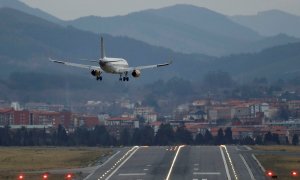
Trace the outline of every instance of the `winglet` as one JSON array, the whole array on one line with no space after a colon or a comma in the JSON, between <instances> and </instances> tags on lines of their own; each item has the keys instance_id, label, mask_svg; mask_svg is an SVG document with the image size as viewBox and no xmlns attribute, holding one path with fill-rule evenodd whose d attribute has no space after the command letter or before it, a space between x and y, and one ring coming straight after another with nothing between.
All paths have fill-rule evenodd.
<instances>
[{"instance_id":1,"label":"winglet","mask_svg":"<svg viewBox=\"0 0 300 180\"><path fill-rule=\"evenodd\" d=\"M65 62L61 61L55 60L49 57L49 59L48 57L49 61L56 63L65 64Z\"/></svg>"},{"instance_id":2,"label":"winglet","mask_svg":"<svg viewBox=\"0 0 300 180\"><path fill-rule=\"evenodd\" d=\"M173 61L171 59L168 63L160 64L157 65L157 67L167 66L173 63Z\"/></svg>"}]
</instances>

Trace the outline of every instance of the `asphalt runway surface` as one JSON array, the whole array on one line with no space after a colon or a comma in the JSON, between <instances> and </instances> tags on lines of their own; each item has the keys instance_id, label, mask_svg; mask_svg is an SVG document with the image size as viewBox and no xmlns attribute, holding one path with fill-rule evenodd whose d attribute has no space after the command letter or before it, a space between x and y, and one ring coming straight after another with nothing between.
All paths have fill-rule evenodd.
<instances>
[{"instance_id":1,"label":"asphalt runway surface","mask_svg":"<svg viewBox=\"0 0 300 180\"><path fill-rule=\"evenodd\" d=\"M150 180L154 179L163 180L247 180L265 180L265 174L249 148L244 146L156 146L148 147L136 146L121 149L117 152L102 165L93 171L90 175L85 178L87 180Z\"/></svg>"}]
</instances>

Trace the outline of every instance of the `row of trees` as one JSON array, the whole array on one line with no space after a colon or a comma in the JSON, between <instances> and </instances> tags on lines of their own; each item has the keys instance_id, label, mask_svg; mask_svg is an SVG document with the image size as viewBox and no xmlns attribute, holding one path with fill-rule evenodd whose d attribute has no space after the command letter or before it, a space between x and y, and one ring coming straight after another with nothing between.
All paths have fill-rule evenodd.
<instances>
[{"instance_id":1,"label":"row of trees","mask_svg":"<svg viewBox=\"0 0 300 180\"><path fill-rule=\"evenodd\" d=\"M110 135L105 126L97 126L92 130L82 127L77 128L74 133L67 133L61 124L55 131L47 134L46 129L41 130L39 129L28 129L24 128L13 130L8 127L0 128L0 146L118 146L122 145L126 146L135 145L175 145L179 144L198 145L209 145L232 144L239 144L252 145L257 144L261 145L266 144L281 144L278 134L267 133L263 136L258 136L254 139L249 136L238 140L232 138L232 133L231 128L227 128L224 130L220 128L216 136L213 136L208 129L204 133L200 133L193 137L191 132L184 127L179 127L175 132L170 124L162 124L155 135L153 128L147 126L131 130L126 128L121 131L119 140ZM294 135L292 142L295 145L299 144L299 139L298 135Z\"/></svg>"}]
</instances>

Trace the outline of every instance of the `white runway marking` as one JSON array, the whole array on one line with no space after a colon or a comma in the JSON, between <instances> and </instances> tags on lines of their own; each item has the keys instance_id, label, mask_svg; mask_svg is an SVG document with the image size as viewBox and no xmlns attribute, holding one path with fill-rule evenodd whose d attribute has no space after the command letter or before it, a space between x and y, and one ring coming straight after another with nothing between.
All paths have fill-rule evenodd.
<instances>
[{"instance_id":1,"label":"white runway marking","mask_svg":"<svg viewBox=\"0 0 300 180\"><path fill-rule=\"evenodd\" d=\"M148 171L148 169L144 169L144 171Z\"/></svg>"},{"instance_id":2,"label":"white runway marking","mask_svg":"<svg viewBox=\"0 0 300 180\"><path fill-rule=\"evenodd\" d=\"M252 157L257 163L263 172L267 171L265 169L258 160L254 154L252 154Z\"/></svg>"},{"instance_id":3,"label":"white runway marking","mask_svg":"<svg viewBox=\"0 0 300 180\"><path fill-rule=\"evenodd\" d=\"M194 172L193 175L219 175L222 173L218 172Z\"/></svg>"},{"instance_id":4,"label":"white runway marking","mask_svg":"<svg viewBox=\"0 0 300 180\"><path fill-rule=\"evenodd\" d=\"M194 168L194 171L198 171L200 169L198 168Z\"/></svg>"},{"instance_id":5,"label":"white runway marking","mask_svg":"<svg viewBox=\"0 0 300 180\"><path fill-rule=\"evenodd\" d=\"M143 176L147 174L145 173L122 173L117 175L121 176Z\"/></svg>"},{"instance_id":6,"label":"white runway marking","mask_svg":"<svg viewBox=\"0 0 300 180\"><path fill-rule=\"evenodd\" d=\"M240 153L239 155L241 158L243 162L246 167L249 174L251 178L251 180L255 180L254 176L246 161L242 155Z\"/></svg>"},{"instance_id":7,"label":"white runway marking","mask_svg":"<svg viewBox=\"0 0 300 180\"><path fill-rule=\"evenodd\" d=\"M111 176L115 175L113 174L116 173L116 171L118 171L121 167L122 166L130 159L139 148L139 146L135 146L135 147L131 149L137 148L122 162L108 177L104 180L107 180L111 178Z\"/></svg>"},{"instance_id":8,"label":"white runway marking","mask_svg":"<svg viewBox=\"0 0 300 180\"><path fill-rule=\"evenodd\" d=\"M225 158L224 151L223 153L222 146L220 146L220 149L222 157L224 164L227 177L228 180L231 180L231 178L228 167L227 162Z\"/></svg>"},{"instance_id":9,"label":"white runway marking","mask_svg":"<svg viewBox=\"0 0 300 180\"><path fill-rule=\"evenodd\" d=\"M194 166L199 166L199 164L194 164Z\"/></svg>"},{"instance_id":10,"label":"white runway marking","mask_svg":"<svg viewBox=\"0 0 300 180\"><path fill-rule=\"evenodd\" d=\"M180 145L182 146L178 146L180 147L178 148L174 158L173 160L170 168L168 174L166 178L166 180L169 180L172 170L176 160L181 148L185 146L184 145Z\"/></svg>"}]
</instances>

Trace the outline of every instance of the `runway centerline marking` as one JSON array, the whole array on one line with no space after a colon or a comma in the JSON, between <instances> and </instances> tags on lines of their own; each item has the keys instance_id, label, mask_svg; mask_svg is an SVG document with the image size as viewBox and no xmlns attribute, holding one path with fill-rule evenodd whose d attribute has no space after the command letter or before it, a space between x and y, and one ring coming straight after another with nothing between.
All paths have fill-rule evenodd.
<instances>
[{"instance_id":1,"label":"runway centerline marking","mask_svg":"<svg viewBox=\"0 0 300 180\"><path fill-rule=\"evenodd\" d=\"M221 175L221 173L219 172L194 172L193 175Z\"/></svg>"},{"instance_id":2,"label":"runway centerline marking","mask_svg":"<svg viewBox=\"0 0 300 180\"><path fill-rule=\"evenodd\" d=\"M121 173L117 175L121 176L143 176L147 174L145 173Z\"/></svg>"},{"instance_id":3,"label":"runway centerline marking","mask_svg":"<svg viewBox=\"0 0 300 180\"><path fill-rule=\"evenodd\" d=\"M173 160L170 168L167 176L165 180L169 180L172 170L178 155L182 147L184 147L184 145L180 145L182 146L178 146L180 147L178 148Z\"/></svg>"},{"instance_id":4,"label":"runway centerline marking","mask_svg":"<svg viewBox=\"0 0 300 180\"><path fill-rule=\"evenodd\" d=\"M247 169L248 172L251 178L251 180L255 180L255 178L250 168L249 167L249 166L244 158L240 153L239 155Z\"/></svg>"}]
</instances>

